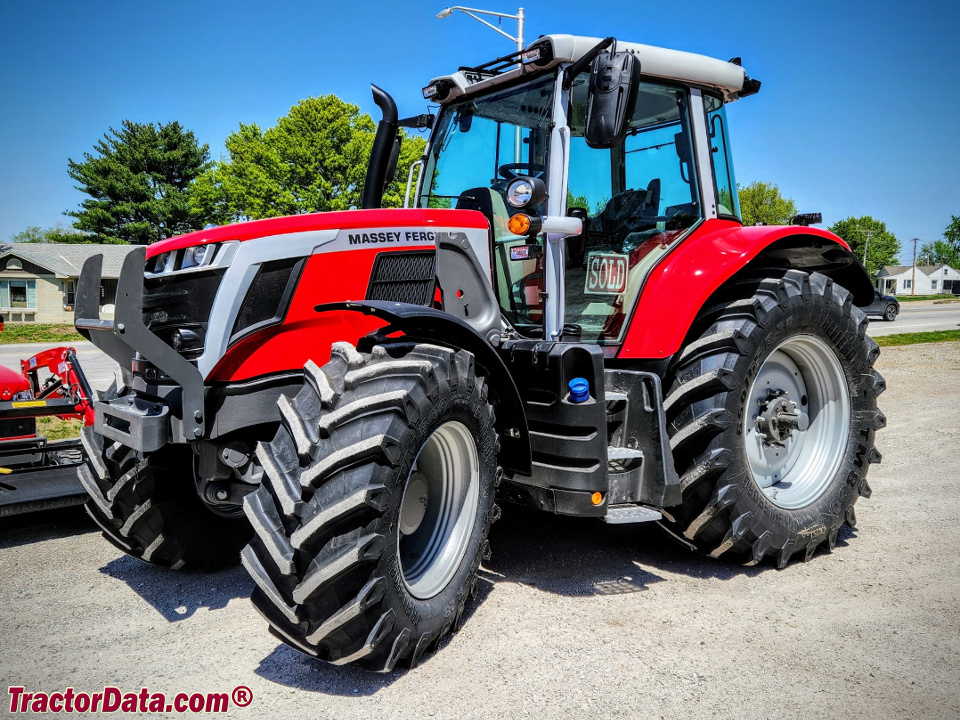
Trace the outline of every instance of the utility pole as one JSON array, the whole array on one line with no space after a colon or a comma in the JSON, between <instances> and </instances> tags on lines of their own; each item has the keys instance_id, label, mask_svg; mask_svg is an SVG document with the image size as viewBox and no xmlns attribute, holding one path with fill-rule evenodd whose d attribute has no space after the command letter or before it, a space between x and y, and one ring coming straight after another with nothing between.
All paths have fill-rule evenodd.
<instances>
[{"instance_id":1,"label":"utility pole","mask_svg":"<svg viewBox=\"0 0 960 720\"><path fill-rule=\"evenodd\" d=\"M913 256L912 272L911 291L911 296L915 295L915 287L916 265L916 258L918 238L914 238L913 241L914 245Z\"/></svg>"},{"instance_id":2,"label":"utility pole","mask_svg":"<svg viewBox=\"0 0 960 720\"><path fill-rule=\"evenodd\" d=\"M865 268L867 264L867 251L871 237L875 234L875 230L866 230L865 233L865 245L864 249L863 262Z\"/></svg>"}]
</instances>

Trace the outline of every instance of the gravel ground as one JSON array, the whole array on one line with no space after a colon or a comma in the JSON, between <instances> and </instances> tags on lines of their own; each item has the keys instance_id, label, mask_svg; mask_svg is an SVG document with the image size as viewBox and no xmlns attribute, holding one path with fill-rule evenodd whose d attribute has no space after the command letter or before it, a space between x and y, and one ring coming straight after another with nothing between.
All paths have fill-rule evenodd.
<instances>
[{"instance_id":1,"label":"gravel ground","mask_svg":"<svg viewBox=\"0 0 960 720\"><path fill-rule=\"evenodd\" d=\"M885 349L879 364L890 388L880 400L890 422L877 443L885 461L870 471L873 498L858 503L858 529L841 535L837 550L784 569L739 567L690 555L654 527L613 527L510 510L492 530L494 557L484 569L481 593L463 629L415 670L385 676L319 664L277 643L247 600L251 584L241 568L215 574L177 573L146 566L116 551L76 512L22 519L0 531L0 687L23 685L30 691L99 691L106 685L162 693L226 691L243 684L253 691L253 703L229 711L235 717L400 718L582 717L797 718L960 718L960 530L960 342ZM9 711L9 699L0 699L0 715Z\"/></svg>"}]
</instances>

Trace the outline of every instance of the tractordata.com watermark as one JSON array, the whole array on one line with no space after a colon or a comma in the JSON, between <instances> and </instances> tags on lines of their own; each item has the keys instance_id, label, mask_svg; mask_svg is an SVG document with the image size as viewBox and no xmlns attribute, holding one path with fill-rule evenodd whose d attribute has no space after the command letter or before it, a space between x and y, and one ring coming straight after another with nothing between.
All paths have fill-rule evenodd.
<instances>
[{"instance_id":1,"label":"tractordata.com watermark","mask_svg":"<svg viewBox=\"0 0 960 720\"><path fill-rule=\"evenodd\" d=\"M249 688L241 685L236 687L229 693L178 693L171 697L159 692L152 693L145 687L136 692L124 692L114 687L104 687L102 692L77 692L69 687L62 692L28 692L24 686L8 687L10 701L9 710L10 714L23 713L94 713L144 713L153 712L208 713L225 712L231 707L246 707L253 701L253 694Z\"/></svg>"}]
</instances>

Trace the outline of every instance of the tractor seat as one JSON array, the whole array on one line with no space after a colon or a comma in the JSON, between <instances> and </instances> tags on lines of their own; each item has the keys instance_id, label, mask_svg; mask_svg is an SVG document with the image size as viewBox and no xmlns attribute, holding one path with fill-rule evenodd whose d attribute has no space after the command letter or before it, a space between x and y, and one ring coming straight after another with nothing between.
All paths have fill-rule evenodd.
<instances>
[{"instance_id":1,"label":"tractor seat","mask_svg":"<svg viewBox=\"0 0 960 720\"><path fill-rule=\"evenodd\" d=\"M511 234L507 228L507 224L510 216L503 199L500 193L488 187L477 187L462 192L457 200L456 209L478 210L486 216L491 229L491 243L495 246L497 241Z\"/></svg>"}]
</instances>

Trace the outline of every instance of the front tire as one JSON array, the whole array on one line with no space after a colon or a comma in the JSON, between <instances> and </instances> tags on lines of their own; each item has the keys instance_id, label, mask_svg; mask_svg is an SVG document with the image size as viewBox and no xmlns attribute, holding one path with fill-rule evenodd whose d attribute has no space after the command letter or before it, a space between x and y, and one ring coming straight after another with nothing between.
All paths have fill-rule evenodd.
<instances>
[{"instance_id":1,"label":"front tire","mask_svg":"<svg viewBox=\"0 0 960 720\"><path fill-rule=\"evenodd\" d=\"M782 568L799 552L808 560L820 545L832 550L842 524L855 525L854 502L871 492L865 476L870 464L881 461L874 444L874 433L886 423L875 401L886 385L873 366L880 349L866 334L868 322L846 290L821 274L790 270L782 276L748 281L731 289L699 317L686 344L672 364L665 406L676 467L681 476L682 505L669 511L666 527L698 550L715 557L725 554L752 565L771 555Z\"/></svg>"},{"instance_id":2,"label":"front tire","mask_svg":"<svg viewBox=\"0 0 960 720\"><path fill-rule=\"evenodd\" d=\"M265 472L262 486L243 503L256 535L242 553L242 562L257 584L252 599L275 635L297 650L336 664L356 662L372 670L391 671L398 662L412 666L450 630L458 627L468 596L474 594L480 562L489 552L487 535L498 513L493 491L499 474L494 417L484 380L476 375L472 354L434 346L402 344L373 347L371 354L360 354L351 344L336 343L324 368L308 362L304 387L293 400L279 400L283 423L272 442L259 445L256 454Z\"/></svg>"},{"instance_id":3,"label":"front tire","mask_svg":"<svg viewBox=\"0 0 960 720\"><path fill-rule=\"evenodd\" d=\"M884 317L885 321L891 322L895 320L898 314L897 308L893 304L889 304L885 310Z\"/></svg>"},{"instance_id":4,"label":"front tire","mask_svg":"<svg viewBox=\"0 0 960 720\"><path fill-rule=\"evenodd\" d=\"M79 468L80 479L90 497L85 506L86 511L100 527L106 539L131 556L152 564L177 569L185 566L211 570L238 564L240 549L249 541L251 530L245 518L227 518L212 513L197 494L192 472L193 454L187 445L168 445L155 452L145 455L119 443L106 440L89 426L80 431L88 462Z\"/></svg>"}]
</instances>

